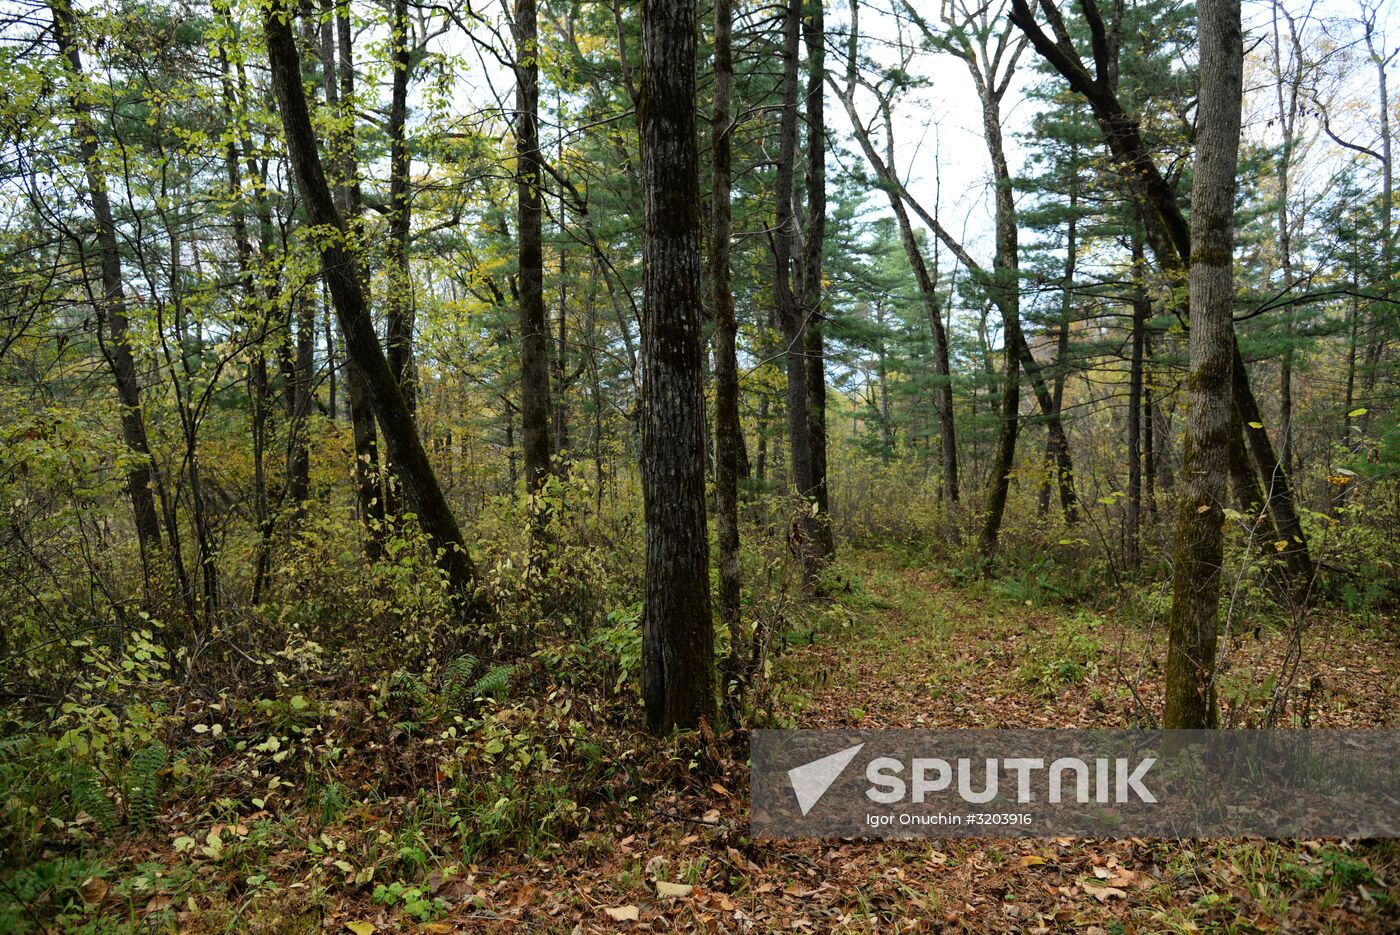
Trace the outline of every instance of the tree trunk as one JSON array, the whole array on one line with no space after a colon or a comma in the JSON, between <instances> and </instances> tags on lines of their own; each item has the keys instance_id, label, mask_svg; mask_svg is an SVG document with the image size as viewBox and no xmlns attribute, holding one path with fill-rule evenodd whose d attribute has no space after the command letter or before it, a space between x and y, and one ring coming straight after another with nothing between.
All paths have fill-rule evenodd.
<instances>
[{"instance_id":1,"label":"tree trunk","mask_svg":"<svg viewBox=\"0 0 1400 935\"><path fill-rule=\"evenodd\" d=\"M887 101L881 101L881 114L885 125L887 144L887 157L881 157L856 109L855 95L858 84L859 0L849 0L850 26L847 41L847 64L846 83L839 95L855 135L871 167L886 193L898 225L901 243L914 276L934 340L934 365L937 382L935 404L939 415L942 468L942 496L949 505L957 504L960 495L959 472L948 335L942 318L935 277L931 275L915 236L905 203L903 186L895 174L893 156L893 122ZM951 523L949 528L956 534L956 525Z\"/></svg>"},{"instance_id":2,"label":"tree trunk","mask_svg":"<svg viewBox=\"0 0 1400 935\"><path fill-rule=\"evenodd\" d=\"M1241 119L1243 53L1240 8L1236 0L1199 0L1200 76L1196 154L1192 194L1190 283L1191 327L1189 342L1188 419L1184 448L1185 482L1179 510L1166 678L1165 729L1195 729L1215 726L1214 680L1221 578L1223 509L1233 398L1231 371L1239 365L1233 329L1233 218Z\"/></svg>"},{"instance_id":3,"label":"tree trunk","mask_svg":"<svg viewBox=\"0 0 1400 935\"><path fill-rule=\"evenodd\" d=\"M409 264L409 252L412 209L410 183L411 156L406 137L407 103L411 64L410 28L407 0L393 0L391 29L392 47L392 83L388 130L390 140L388 238L386 245L386 342L388 363L411 414L416 414L417 396L413 355L415 304Z\"/></svg>"},{"instance_id":4,"label":"tree trunk","mask_svg":"<svg viewBox=\"0 0 1400 935\"><path fill-rule=\"evenodd\" d=\"M640 113L644 208L644 390L642 475L645 506L647 551L643 639L643 697L650 729L657 734L714 721L715 692L704 466L704 408L701 346L701 234L696 135L696 10L694 0L643 0L643 80Z\"/></svg>"},{"instance_id":5,"label":"tree trunk","mask_svg":"<svg viewBox=\"0 0 1400 935\"><path fill-rule=\"evenodd\" d=\"M999 109L1000 95L994 74L982 75L973 59L968 60L982 105L984 134L993 166L995 185L995 253L992 298L1002 312L1004 335L1004 380L1001 411L1001 424L985 501L978 548L982 562L989 566L993 559L1008 492L1019 424L1021 349L1029 355L1019 320L1018 237L1013 187L1003 145Z\"/></svg>"},{"instance_id":6,"label":"tree trunk","mask_svg":"<svg viewBox=\"0 0 1400 935\"><path fill-rule=\"evenodd\" d=\"M348 0L336 3L333 17L330 8L331 0L323 0L321 37L325 90L328 105L342 120L352 122L331 137L331 166L336 204L350 229L359 234L361 202L354 145L354 66ZM360 516L367 528L366 551L371 560L380 556L386 506L379 470L378 440L373 411L370 407L364 377L352 355L348 355L345 365L346 396L351 420L356 494ZM368 281L361 284L368 297Z\"/></svg>"},{"instance_id":7,"label":"tree trunk","mask_svg":"<svg viewBox=\"0 0 1400 935\"><path fill-rule=\"evenodd\" d=\"M318 239L318 249L348 352L363 376L365 393L383 431L391 462L398 466L405 494L433 548L465 618L476 621L485 614L476 590L475 569L460 531L435 476L401 392L379 344L364 291L358 258L347 245L349 231L334 203L323 171L300 73L298 50L287 19L290 10L275 2L264 13L264 29L268 55L291 165L309 224L333 232Z\"/></svg>"},{"instance_id":8,"label":"tree trunk","mask_svg":"<svg viewBox=\"0 0 1400 935\"><path fill-rule=\"evenodd\" d=\"M749 657L741 620L740 547L738 525L738 486L740 433L739 386L736 351L737 324L731 287L730 258L732 228L731 195L731 107L734 72L732 54L732 0L716 0L714 11L714 80L711 125L711 242L709 270L714 320L713 342L715 362L715 433L716 538L719 551L718 618L729 634L730 647L723 676L725 692L742 692L744 660Z\"/></svg>"},{"instance_id":9,"label":"tree trunk","mask_svg":"<svg viewBox=\"0 0 1400 935\"><path fill-rule=\"evenodd\" d=\"M1066 369L1068 365L1070 326L1073 309L1073 292L1078 260L1078 177L1069 192L1069 215L1066 228L1066 253L1061 290L1060 314L1056 334L1056 346L1049 411L1045 413L1047 419L1046 460L1047 470L1055 473L1063 512L1068 523L1072 524L1077 521L1072 473L1072 464L1063 428L1062 414ZM1041 489L1040 514L1048 513L1050 480L1048 475ZM1071 146L1071 165L1076 162L1078 154L1077 146Z\"/></svg>"},{"instance_id":10,"label":"tree trunk","mask_svg":"<svg viewBox=\"0 0 1400 935\"><path fill-rule=\"evenodd\" d=\"M807 158L806 172L807 214L801 262L806 382L806 393L810 471L810 487L802 493L813 502L812 531L814 538L814 557L820 565L829 562L835 555L834 537L830 521L827 476L826 401L822 264L826 228L825 127L824 93L825 87L825 43L824 0L811 0L810 13L802 19L802 33L808 56L808 71L806 92Z\"/></svg>"},{"instance_id":11,"label":"tree trunk","mask_svg":"<svg viewBox=\"0 0 1400 935\"><path fill-rule=\"evenodd\" d=\"M1133 289L1131 304L1132 317L1128 412L1127 416L1128 478L1126 532L1127 562L1129 569L1138 569L1140 562L1140 535L1143 507L1142 484L1142 407L1144 376L1143 372L1146 330L1151 314L1151 305L1145 283L1145 260L1142 239L1135 229L1132 237Z\"/></svg>"},{"instance_id":12,"label":"tree trunk","mask_svg":"<svg viewBox=\"0 0 1400 935\"><path fill-rule=\"evenodd\" d=\"M74 86L69 93L80 154L83 162L95 224L100 259L101 297L95 304L98 339L113 376L120 406L123 441L133 456L126 470L126 485L145 567L148 552L160 546L160 521L155 504L154 477L134 356L128 337L128 318L123 286L120 251L106 181L98 151L98 142L86 94L77 86L84 80L80 55L73 37L76 21L70 0L52 0L50 7L54 26L54 37L60 56L66 60Z\"/></svg>"},{"instance_id":13,"label":"tree trunk","mask_svg":"<svg viewBox=\"0 0 1400 935\"><path fill-rule=\"evenodd\" d=\"M1147 212L1148 240L1161 268L1176 280L1185 277L1192 254L1191 229L1171 187L1156 166L1144 142L1137 119L1124 111L1116 95L1116 36L1110 43L1096 5L1088 0L1082 4L1094 36L1095 66L1092 73L1080 60L1052 0L1041 0L1040 7L1057 12L1051 23L1057 39L1053 40L1039 27L1026 0L1012 0L1012 21L1025 33L1041 56L1090 104L1112 158L1128 186L1136 191ZM1237 362L1231 377L1235 388L1235 404L1247 428L1249 447L1257 472L1271 489L1269 507L1279 530L1290 538L1289 567L1302 582L1311 578L1311 563L1288 476L1280 467L1263 422L1237 345L1233 352Z\"/></svg>"},{"instance_id":14,"label":"tree trunk","mask_svg":"<svg viewBox=\"0 0 1400 935\"><path fill-rule=\"evenodd\" d=\"M315 334L315 284L309 282L295 298L296 320L295 348L291 363L291 379L286 391L289 401L289 418L287 448L287 491L295 516L301 518L310 493L309 468L308 420L311 406L312 362Z\"/></svg>"},{"instance_id":15,"label":"tree trunk","mask_svg":"<svg viewBox=\"0 0 1400 935\"><path fill-rule=\"evenodd\" d=\"M542 208L541 201L541 157L538 130L539 86L537 52L537 13L535 0L516 0L514 19L516 54L516 139L519 230L518 247L518 287L521 377L521 420L526 496L536 497L549 474L551 457L548 329L543 290ZM532 530L537 536L543 525L543 514L532 506Z\"/></svg>"},{"instance_id":16,"label":"tree trunk","mask_svg":"<svg viewBox=\"0 0 1400 935\"><path fill-rule=\"evenodd\" d=\"M805 311L794 291L794 281L800 289L803 281L794 275L793 248L799 238L794 210L799 108L798 103L799 42L802 0L788 0L783 26L782 81L782 108L776 171L774 252L775 266L774 292L784 338L787 381L787 419L789 431L789 481L795 494L804 501L813 486L812 451L808 410L808 379ZM816 575L819 550L816 525L806 505L800 503L791 536L807 582L811 583Z\"/></svg>"}]
</instances>

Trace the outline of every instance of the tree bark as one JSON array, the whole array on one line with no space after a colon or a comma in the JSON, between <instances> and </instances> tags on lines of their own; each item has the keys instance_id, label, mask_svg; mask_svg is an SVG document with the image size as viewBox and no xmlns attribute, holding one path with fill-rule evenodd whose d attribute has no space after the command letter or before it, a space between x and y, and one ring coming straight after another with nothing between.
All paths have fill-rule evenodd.
<instances>
[{"instance_id":1,"label":"tree bark","mask_svg":"<svg viewBox=\"0 0 1400 935\"><path fill-rule=\"evenodd\" d=\"M391 462L398 466L405 494L431 544L465 618L476 621L485 613L476 589L475 569L460 531L435 476L401 392L379 344L364 291L358 258L348 245L349 230L335 205L323 170L300 73L298 50L289 24L290 9L275 2L265 10L264 27L268 55L291 165L309 224L328 231L317 239L323 267L349 354L363 374L365 393L383 432Z\"/></svg>"},{"instance_id":2,"label":"tree bark","mask_svg":"<svg viewBox=\"0 0 1400 935\"><path fill-rule=\"evenodd\" d=\"M387 291L386 296L386 342L388 362L411 414L416 414L417 394L413 356L415 304L409 257L412 211L410 180L411 157L407 139L407 99L411 73L411 26L408 20L408 0L393 0L391 30L392 86L388 125L390 143L388 237L386 252Z\"/></svg>"},{"instance_id":3,"label":"tree bark","mask_svg":"<svg viewBox=\"0 0 1400 935\"><path fill-rule=\"evenodd\" d=\"M550 440L549 335L543 292L541 161L538 126L539 91L536 0L516 0L514 16L515 41L517 190L519 226L518 249L518 286L521 381L521 423L526 496L533 497L539 493L550 470L551 444ZM542 525L543 514L532 508L532 529L537 535Z\"/></svg>"},{"instance_id":4,"label":"tree bark","mask_svg":"<svg viewBox=\"0 0 1400 935\"><path fill-rule=\"evenodd\" d=\"M1239 4L1233 0L1199 0L1200 82L1191 223L1190 301L1192 324L1189 341L1188 421L1184 445L1184 488L1178 513L1172 609L1170 614L1164 728L1195 729L1216 726L1214 680L1221 578L1223 510L1233 402L1232 371L1239 366L1232 317L1233 291L1234 203L1240 134L1243 85L1243 47Z\"/></svg>"},{"instance_id":5,"label":"tree bark","mask_svg":"<svg viewBox=\"0 0 1400 935\"><path fill-rule=\"evenodd\" d=\"M789 433L789 482L794 493L804 501L813 487L812 450L808 409L808 379L805 310L793 288L803 283L795 267L793 252L799 236L794 208L799 112L799 49L802 0L787 0L783 29L781 117L776 171L774 253L775 266L774 293L785 344L787 418ZM815 578L819 552L816 525L805 502L794 519L791 539L809 585Z\"/></svg>"},{"instance_id":6,"label":"tree bark","mask_svg":"<svg viewBox=\"0 0 1400 935\"><path fill-rule=\"evenodd\" d=\"M999 105L1007 84L998 82L995 65L988 63L985 74L970 51L965 57L977 88L982 110L984 135L992 163L995 186L995 251L991 297L1002 312L1004 339L1004 376L1001 411L1001 424L985 501L979 543L980 560L987 566L992 562L1007 498L1019 424L1020 388L1019 380L1022 360L1030 354L1023 335L1019 314L1019 259L1017 221L1012 182L1003 145ZM1014 54L1005 77L1009 79L1015 58Z\"/></svg>"},{"instance_id":7,"label":"tree bark","mask_svg":"<svg viewBox=\"0 0 1400 935\"><path fill-rule=\"evenodd\" d=\"M824 97L825 83L825 39L824 0L810 0L809 13L803 18L802 29L808 68L805 105L807 130L806 173L807 210L801 262L806 380L806 394L811 486L802 494L813 502L812 531L815 546L814 557L820 565L829 562L835 556L835 544L830 520L827 470L826 398L822 264L825 239L827 202L825 168L826 154Z\"/></svg>"},{"instance_id":8,"label":"tree bark","mask_svg":"<svg viewBox=\"0 0 1400 935\"><path fill-rule=\"evenodd\" d=\"M737 324L731 285L730 259L732 228L731 191L731 111L734 74L732 51L732 0L716 0L714 10L714 70L711 127L711 246L708 260L714 322L713 341L715 364L715 433L716 540L719 551L718 599L720 624L726 628L731 643L723 675L725 691L742 692L744 660L749 657L741 620L740 547L738 525L738 486L740 433L739 384L736 351Z\"/></svg>"},{"instance_id":9,"label":"tree bark","mask_svg":"<svg viewBox=\"0 0 1400 935\"><path fill-rule=\"evenodd\" d=\"M696 134L696 9L694 0L643 0L643 72L640 113L644 208L643 472L647 549L643 639L643 697L650 729L657 734L714 721L715 692L704 466L704 407L701 345L701 233Z\"/></svg>"},{"instance_id":10,"label":"tree bark","mask_svg":"<svg viewBox=\"0 0 1400 935\"><path fill-rule=\"evenodd\" d=\"M1128 480L1126 528L1125 532L1127 565L1131 569L1138 569L1140 562L1140 535L1143 508L1142 483L1142 421L1146 328L1151 316L1151 302L1146 290L1144 249L1141 237L1135 229L1132 236L1133 290L1131 305L1131 339L1128 412L1126 430L1128 454Z\"/></svg>"}]
</instances>

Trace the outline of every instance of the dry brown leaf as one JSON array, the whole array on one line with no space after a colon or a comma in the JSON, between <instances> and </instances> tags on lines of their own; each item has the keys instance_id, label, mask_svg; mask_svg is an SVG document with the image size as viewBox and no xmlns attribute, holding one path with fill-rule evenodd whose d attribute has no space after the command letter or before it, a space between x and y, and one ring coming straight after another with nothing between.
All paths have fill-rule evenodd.
<instances>
[{"instance_id":1,"label":"dry brown leaf","mask_svg":"<svg viewBox=\"0 0 1400 935\"><path fill-rule=\"evenodd\" d=\"M109 889L109 885L106 880L100 877L90 876L80 886L80 892L86 904L99 904L103 902Z\"/></svg>"},{"instance_id":2,"label":"dry brown leaf","mask_svg":"<svg viewBox=\"0 0 1400 935\"><path fill-rule=\"evenodd\" d=\"M615 921L639 921L639 908L635 905L626 905L618 907L604 907L603 911L610 918Z\"/></svg>"}]
</instances>

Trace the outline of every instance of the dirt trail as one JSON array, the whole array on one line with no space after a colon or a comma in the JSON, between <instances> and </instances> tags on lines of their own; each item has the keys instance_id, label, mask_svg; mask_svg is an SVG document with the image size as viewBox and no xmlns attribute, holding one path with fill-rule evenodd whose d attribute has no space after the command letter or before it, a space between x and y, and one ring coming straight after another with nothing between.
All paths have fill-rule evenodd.
<instances>
[{"instance_id":1,"label":"dirt trail","mask_svg":"<svg viewBox=\"0 0 1400 935\"><path fill-rule=\"evenodd\" d=\"M595 864L574 883L577 904L591 909L573 931L609 930L631 924L610 921L606 909L634 905L650 930L743 931L856 931L1125 932L1392 931L1397 927L1394 880L1400 872L1394 847L1326 842L1151 842L1139 840L952 840L909 843L748 842L743 766L733 764L738 774L702 792L672 797L643 827L622 828L606 869ZM888 556L871 555L849 564L862 580L828 615L847 619L817 631L813 643L787 652L777 664L774 720L803 727L1122 727L1145 712L1143 700L1160 696L1159 672L1141 654L1142 634L1096 613L1027 607L996 597L974 597L928 570L902 567ZM1312 699L1314 723L1334 726L1390 723L1395 688L1379 673L1397 670L1392 647L1377 636L1341 629L1307 643L1324 657L1299 671L1299 684L1333 681L1346 692ZM1273 664L1283 637L1252 635L1233 652L1242 674ZM685 897L658 897L657 879L695 886Z\"/></svg>"}]
</instances>

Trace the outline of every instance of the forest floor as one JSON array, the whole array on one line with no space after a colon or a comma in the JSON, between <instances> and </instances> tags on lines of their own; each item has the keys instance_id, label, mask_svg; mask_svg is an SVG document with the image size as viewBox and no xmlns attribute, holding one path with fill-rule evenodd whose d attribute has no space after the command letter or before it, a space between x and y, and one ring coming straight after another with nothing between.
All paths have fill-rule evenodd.
<instances>
[{"instance_id":1,"label":"forest floor","mask_svg":"<svg viewBox=\"0 0 1400 935\"><path fill-rule=\"evenodd\" d=\"M100 929L103 917L120 928L190 931L342 932L415 931L583 932L632 930L717 932L946 931L1130 933L1143 932L1400 931L1400 846L1393 842L1199 840L957 839L910 842L752 841L748 838L747 772L741 755L721 752L702 770L671 753L634 766L639 774L665 772L655 791L595 808L581 833L523 857L507 849L464 866L424 863L421 877L375 888L356 876L356 843L402 833L370 808L352 809L328 824L308 815L284 814L263 843L253 846L268 822L233 821L191 830L174 805L160 819L167 843L137 838L114 850L83 884L83 905L50 930ZM1016 600L988 585L967 585L882 551L845 556L835 580L848 582L820 615L821 623L777 660L764 716L773 726L890 728L1037 727L1123 727L1162 691L1143 622L1117 621L1112 613ZM1400 652L1379 623L1327 618L1310 628L1295 683L1308 689L1309 719L1317 727L1393 727L1400 690ZM1230 691L1244 709L1265 699L1289 642L1284 632L1262 627L1233 642ZM227 842L210 853L179 846L177 835L205 840L206 831ZM720 738L712 750L738 749Z\"/></svg>"}]
</instances>

